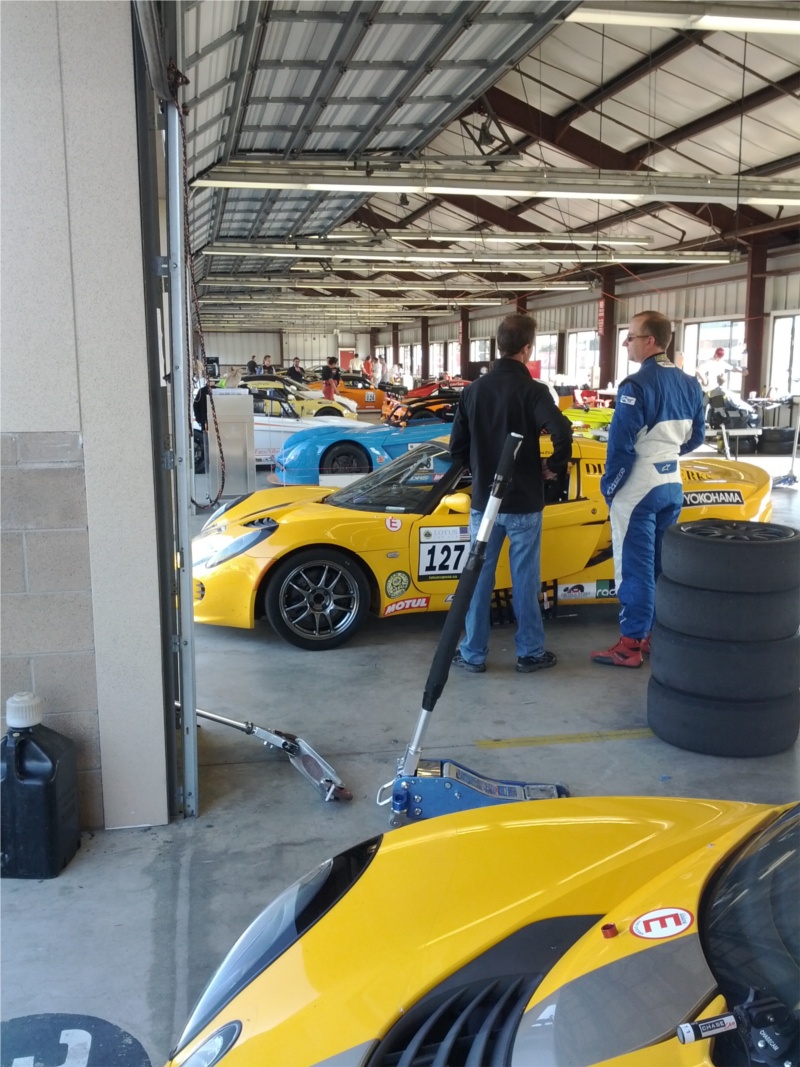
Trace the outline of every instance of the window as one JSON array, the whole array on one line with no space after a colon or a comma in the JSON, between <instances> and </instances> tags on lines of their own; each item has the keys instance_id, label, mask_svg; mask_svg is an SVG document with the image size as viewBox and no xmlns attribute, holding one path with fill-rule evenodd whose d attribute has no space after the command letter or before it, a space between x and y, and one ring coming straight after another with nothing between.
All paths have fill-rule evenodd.
<instances>
[{"instance_id":1,"label":"window","mask_svg":"<svg viewBox=\"0 0 800 1067\"><path fill-rule=\"evenodd\" d=\"M558 333L553 333L537 334L533 359L541 362L541 380L552 381L555 376L557 367Z\"/></svg>"},{"instance_id":2,"label":"window","mask_svg":"<svg viewBox=\"0 0 800 1067\"><path fill-rule=\"evenodd\" d=\"M638 366L633 360L629 360L628 355L627 346L623 343L629 332L627 324L626 326L618 329L617 338L617 349L615 369L615 385L631 374L636 372Z\"/></svg>"},{"instance_id":3,"label":"window","mask_svg":"<svg viewBox=\"0 0 800 1067\"><path fill-rule=\"evenodd\" d=\"M698 373L708 383L706 387L712 388L719 384L728 392L741 396L747 364L743 320L723 320L689 323L685 324L683 339L684 370L690 374ZM724 351L721 360L715 361L714 352L720 348Z\"/></svg>"},{"instance_id":4,"label":"window","mask_svg":"<svg viewBox=\"0 0 800 1067\"><path fill-rule=\"evenodd\" d=\"M430 343L429 356L430 372L432 376L437 377L445 373L445 343Z\"/></svg>"},{"instance_id":5,"label":"window","mask_svg":"<svg viewBox=\"0 0 800 1067\"><path fill-rule=\"evenodd\" d=\"M595 330L590 331L573 331L568 334L567 343L567 377L579 386L598 387L593 382L592 370L599 362L599 336Z\"/></svg>"},{"instance_id":6,"label":"window","mask_svg":"<svg viewBox=\"0 0 800 1067\"><path fill-rule=\"evenodd\" d=\"M405 374L411 374L411 346L401 344L399 347L399 360L401 368Z\"/></svg>"},{"instance_id":7,"label":"window","mask_svg":"<svg viewBox=\"0 0 800 1067\"><path fill-rule=\"evenodd\" d=\"M491 360L491 341L488 339L475 339L470 341L470 362L487 362Z\"/></svg>"},{"instance_id":8,"label":"window","mask_svg":"<svg viewBox=\"0 0 800 1067\"><path fill-rule=\"evenodd\" d=\"M778 396L800 393L800 314L776 316L773 320L770 373L769 382L770 389L774 389Z\"/></svg>"},{"instance_id":9,"label":"window","mask_svg":"<svg viewBox=\"0 0 800 1067\"><path fill-rule=\"evenodd\" d=\"M422 372L422 344L414 344L412 347L412 363L411 372L414 377L420 377Z\"/></svg>"},{"instance_id":10,"label":"window","mask_svg":"<svg viewBox=\"0 0 800 1067\"><path fill-rule=\"evenodd\" d=\"M460 345L460 341L449 341L447 344L447 362L446 367L447 373L454 377L461 377L461 368Z\"/></svg>"}]
</instances>

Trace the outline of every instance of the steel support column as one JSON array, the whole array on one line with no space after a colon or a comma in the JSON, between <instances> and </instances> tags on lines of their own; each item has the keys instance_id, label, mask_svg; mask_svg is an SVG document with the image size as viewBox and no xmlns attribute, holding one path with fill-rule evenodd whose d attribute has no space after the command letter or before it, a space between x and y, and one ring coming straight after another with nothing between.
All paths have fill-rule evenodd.
<instances>
[{"instance_id":1,"label":"steel support column","mask_svg":"<svg viewBox=\"0 0 800 1067\"><path fill-rule=\"evenodd\" d=\"M468 308L462 306L459 330L460 350L460 373L462 379L467 379L469 370L470 341L469 332L470 317Z\"/></svg>"},{"instance_id":2,"label":"steel support column","mask_svg":"<svg viewBox=\"0 0 800 1067\"><path fill-rule=\"evenodd\" d=\"M605 270L602 274L602 288L598 308L599 358L599 384L602 389L607 382L614 382L616 354L616 331L614 322L615 306L615 278L613 270Z\"/></svg>"},{"instance_id":3,"label":"steel support column","mask_svg":"<svg viewBox=\"0 0 800 1067\"><path fill-rule=\"evenodd\" d=\"M427 379L430 375L430 355L429 332L429 320L427 316L420 316L421 338L421 376L423 380Z\"/></svg>"},{"instance_id":4,"label":"steel support column","mask_svg":"<svg viewBox=\"0 0 800 1067\"><path fill-rule=\"evenodd\" d=\"M765 298L767 255L767 245L758 239L753 242L747 263L747 277L745 331L745 342L747 350L747 376L742 385L742 394L752 391L760 392L766 381L763 375L763 357L765 322Z\"/></svg>"},{"instance_id":5,"label":"steel support column","mask_svg":"<svg viewBox=\"0 0 800 1067\"><path fill-rule=\"evenodd\" d=\"M172 101L166 105L167 135L167 208L171 376L174 440L175 478L177 505L176 549L176 572L179 610L176 640L180 661L180 693L183 763L183 816L196 816L198 812L198 773L193 591L191 568L191 540L189 519L191 504L191 480L193 451L187 414L189 407L188 387L191 376L186 328L187 316L187 294L184 241L184 198L183 159L179 105Z\"/></svg>"}]
</instances>

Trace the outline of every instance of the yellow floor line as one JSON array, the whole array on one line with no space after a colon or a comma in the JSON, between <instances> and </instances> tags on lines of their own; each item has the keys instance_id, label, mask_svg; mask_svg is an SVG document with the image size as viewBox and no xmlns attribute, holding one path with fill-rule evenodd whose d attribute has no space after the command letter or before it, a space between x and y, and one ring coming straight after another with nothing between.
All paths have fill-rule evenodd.
<instances>
[{"instance_id":1,"label":"yellow floor line","mask_svg":"<svg viewBox=\"0 0 800 1067\"><path fill-rule=\"evenodd\" d=\"M476 741L476 747L483 748L497 748L551 745L650 738L655 736L649 728L635 728L612 731L602 731L579 733L502 739L480 740Z\"/></svg>"}]
</instances>

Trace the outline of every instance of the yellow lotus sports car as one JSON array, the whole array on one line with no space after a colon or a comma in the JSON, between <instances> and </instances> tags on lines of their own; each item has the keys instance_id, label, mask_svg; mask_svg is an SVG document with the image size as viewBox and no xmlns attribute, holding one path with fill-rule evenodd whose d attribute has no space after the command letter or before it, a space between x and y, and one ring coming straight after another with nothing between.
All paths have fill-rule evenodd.
<instances>
[{"instance_id":1,"label":"yellow lotus sports car","mask_svg":"<svg viewBox=\"0 0 800 1067\"><path fill-rule=\"evenodd\" d=\"M336 648L355 634L369 610L379 617L448 610L469 551L470 482L465 472L451 460L446 439L410 444L407 452L346 487L294 486L262 490L224 504L210 518L193 544L194 618L199 623L253 629L255 620L265 615L278 634L299 647L315 650ZM615 591L609 514L598 484L604 469L605 445L587 440L574 440L572 461L562 480L548 483L550 502L544 510L541 567L545 606L553 610L562 599L578 604L614 600ZM772 511L769 476L756 466L705 456L682 460L684 503L681 520L720 517L768 522ZM496 589L511 589L507 544L498 563ZM542 455L552 450L549 439L542 439Z\"/></svg>"},{"instance_id":2,"label":"yellow lotus sports car","mask_svg":"<svg viewBox=\"0 0 800 1067\"><path fill-rule=\"evenodd\" d=\"M590 1067L747 1067L797 1067L800 954L796 908L800 897L800 807L773 807L728 801L606 797L557 799L497 805L448 815L374 837L322 864L271 902L240 938L205 988L171 1056L170 1067Z\"/></svg>"}]
</instances>

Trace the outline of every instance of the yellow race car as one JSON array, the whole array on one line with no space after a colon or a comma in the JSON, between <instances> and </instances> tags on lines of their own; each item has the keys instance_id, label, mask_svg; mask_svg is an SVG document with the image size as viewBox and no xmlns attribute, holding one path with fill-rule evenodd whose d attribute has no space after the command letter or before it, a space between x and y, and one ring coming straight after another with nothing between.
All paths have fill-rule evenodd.
<instances>
[{"instance_id":1,"label":"yellow race car","mask_svg":"<svg viewBox=\"0 0 800 1067\"><path fill-rule=\"evenodd\" d=\"M489 806L442 817L374 837L325 862L274 900L244 933L208 983L172 1053L169 1067L391 1067L469 1067L746 1067L798 1067L800 809L711 800L606 797L557 799Z\"/></svg>"},{"instance_id":2,"label":"yellow race car","mask_svg":"<svg viewBox=\"0 0 800 1067\"><path fill-rule=\"evenodd\" d=\"M295 486L262 490L223 505L210 518L193 544L194 618L200 623L253 629L256 619L265 615L279 635L299 647L315 650L337 647L355 634L368 611L384 618L407 613L448 610L469 550L470 483L461 467L452 463L446 438L411 444L407 452L348 486L334 491L318 486ZM575 440L569 469L560 480L547 484L551 499L544 511L540 574L548 607L555 608L559 600L587 603L614 600L615 591L609 515L598 485L605 461L605 446L588 440ZM767 522L772 514L770 477L758 467L705 456L683 460L684 504L682 520L714 517ZM507 543L498 565L496 589L511 589ZM542 439L542 455L553 451L549 439Z\"/></svg>"}]
</instances>

